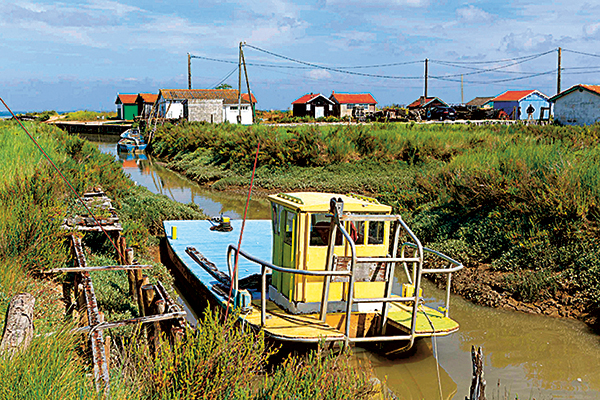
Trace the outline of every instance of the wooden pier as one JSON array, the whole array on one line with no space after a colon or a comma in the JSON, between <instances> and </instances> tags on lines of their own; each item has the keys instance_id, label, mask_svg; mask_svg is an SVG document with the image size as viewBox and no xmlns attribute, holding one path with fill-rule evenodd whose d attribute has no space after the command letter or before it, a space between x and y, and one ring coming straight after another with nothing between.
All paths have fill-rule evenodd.
<instances>
[{"instance_id":1,"label":"wooden pier","mask_svg":"<svg viewBox=\"0 0 600 400\"><path fill-rule=\"evenodd\" d=\"M127 121L91 121L87 122L81 121L65 121L58 120L47 123L57 127L69 133L76 134L87 134L110 135L114 135L118 136L125 131L132 127L132 123Z\"/></svg>"}]
</instances>

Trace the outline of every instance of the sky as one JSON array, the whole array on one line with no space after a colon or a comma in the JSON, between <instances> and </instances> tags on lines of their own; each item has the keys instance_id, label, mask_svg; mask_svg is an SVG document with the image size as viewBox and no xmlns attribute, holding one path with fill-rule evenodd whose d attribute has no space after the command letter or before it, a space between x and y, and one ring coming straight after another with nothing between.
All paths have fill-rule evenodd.
<instances>
[{"instance_id":1,"label":"sky","mask_svg":"<svg viewBox=\"0 0 600 400\"><path fill-rule=\"evenodd\" d=\"M428 94L453 104L468 101L477 96L495 96L507 90L536 89L549 96L556 95L558 48L562 48L562 90L579 83L600 84L600 3L589 0L532 1L328 0L297 2L284 0L120 1L0 1L0 96L15 110L114 110L117 93L158 93L159 89L188 88L187 65L188 53L192 55L192 88L209 89L222 82L238 88L237 62L240 41L246 44L243 48L251 90L258 100L257 109L289 109L292 102L306 93L370 92L381 106L410 103L424 93L425 59L428 59Z\"/></svg>"}]
</instances>

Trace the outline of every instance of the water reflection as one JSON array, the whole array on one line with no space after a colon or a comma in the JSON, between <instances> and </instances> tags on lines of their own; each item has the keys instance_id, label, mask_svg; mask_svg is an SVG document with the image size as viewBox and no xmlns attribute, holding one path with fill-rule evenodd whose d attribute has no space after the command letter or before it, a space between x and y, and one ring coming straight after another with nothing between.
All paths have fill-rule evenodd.
<instances>
[{"instance_id":1,"label":"water reflection","mask_svg":"<svg viewBox=\"0 0 600 400\"><path fill-rule=\"evenodd\" d=\"M176 201L183 203L193 203L199 206L208 216L217 216L222 213L234 219L242 218L246 202L247 194L242 193L238 194L227 192L212 191L201 186L153 161L150 157L142 153L116 153L116 142L99 142L94 142L102 152L113 155L122 163L124 171L129 174L131 179L138 184L146 187L153 192L165 195ZM248 219L270 219L270 212L267 200L254 195L250 202L248 210Z\"/></svg>"},{"instance_id":2,"label":"water reflection","mask_svg":"<svg viewBox=\"0 0 600 400\"><path fill-rule=\"evenodd\" d=\"M570 321L476 306L458 297L452 296L450 315L462 325L458 333L445 337L417 341L415 353L406 358L391 360L357 348L358 359L369 359L378 377L390 387L400 399L440 399L440 384L443 399L463 399L469 392L471 373L470 347L482 346L485 357L484 372L488 384L487 399L495 399L514 398L517 393L519 398L554 399L600 399L600 340L585 325L577 321ZM118 155L124 169L132 179L155 193L160 193L182 203L193 202L211 216L223 213L235 218L241 218L247 195L210 191L167 169L143 155ZM249 218L257 219L270 218L268 204L265 200L254 200L250 204ZM427 303L435 305L442 302L445 294L426 281L424 287ZM99 149L116 157L116 141L106 142L96 139ZM440 367L438 379L434 349L437 353Z\"/></svg>"}]
</instances>

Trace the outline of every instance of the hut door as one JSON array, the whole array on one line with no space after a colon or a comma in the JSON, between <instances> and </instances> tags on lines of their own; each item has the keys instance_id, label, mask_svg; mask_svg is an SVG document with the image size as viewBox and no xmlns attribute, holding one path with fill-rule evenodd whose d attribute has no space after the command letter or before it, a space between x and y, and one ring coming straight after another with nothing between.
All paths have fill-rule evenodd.
<instances>
[{"instance_id":1,"label":"hut door","mask_svg":"<svg viewBox=\"0 0 600 400\"><path fill-rule=\"evenodd\" d=\"M324 107L322 106L318 106L316 107L315 108L315 118L325 117L324 116Z\"/></svg>"}]
</instances>

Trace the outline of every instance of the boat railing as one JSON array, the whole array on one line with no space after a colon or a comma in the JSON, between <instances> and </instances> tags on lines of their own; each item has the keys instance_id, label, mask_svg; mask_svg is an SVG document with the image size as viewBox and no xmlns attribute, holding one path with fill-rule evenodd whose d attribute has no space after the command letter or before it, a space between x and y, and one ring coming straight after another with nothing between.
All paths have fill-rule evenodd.
<instances>
[{"instance_id":1,"label":"boat railing","mask_svg":"<svg viewBox=\"0 0 600 400\"><path fill-rule=\"evenodd\" d=\"M421 248L425 254L430 254L438 257L447 263L444 267L436 268L421 268L421 274L447 274L446 283L446 289L445 302L442 308L445 317L448 317L450 305L450 298L452 278L452 273L459 271L464 267L463 264L440 252L426 247ZM413 264L413 270L412 279L407 263L408 261L403 263L403 267L409 283L412 284L415 278L416 270L414 263ZM413 243L407 242L402 244L401 251L401 257L404 256L405 251L407 248L411 248L417 250L416 246Z\"/></svg>"}]
</instances>

